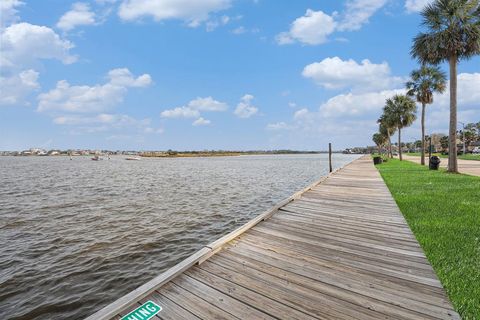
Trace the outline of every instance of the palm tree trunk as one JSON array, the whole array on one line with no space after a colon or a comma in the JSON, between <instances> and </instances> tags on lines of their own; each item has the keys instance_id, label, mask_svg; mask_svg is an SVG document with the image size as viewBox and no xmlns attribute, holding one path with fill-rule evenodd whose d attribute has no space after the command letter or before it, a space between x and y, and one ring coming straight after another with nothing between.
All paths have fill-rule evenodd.
<instances>
[{"instance_id":1,"label":"palm tree trunk","mask_svg":"<svg viewBox=\"0 0 480 320\"><path fill-rule=\"evenodd\" d=\"M450 112L449 135L449 152L448 171L454 173L458 173L457 154L456 136L457 128L457 56L452 56L449 61L450 71Z\"/></svg>"},{"instance_id":2,"label":"palm tree trunk","mask_svg":"<svg viewBox=\"0 0 480 320\"><path fill-rule=\"evenodd\" d=\"M422 102L422 106L421 123L421 129L422 133L421 142L421 165L425 165L425 104L426 103Z\"/></svg>"},{"instance_id":3,"label":"palm tree trunk","mask_svg":"<svg viewBox=\"0 0 480 320\"><path fill-rule=\"evenodd\" d=\"M391 141L389 130L387 130L388 144L388 149L389 157L392 158L393 158L392 150L392 146Z\"/></svg>"},{"instance_id":4,"label":"palm tree trunk","mask_svg":"<svg viewBox=\"0 0 480 320\"><path fill-rule=\"evenodd\" d=\"M401 139L401 129L399 126L398 131L398 144L399 158L401 162L402 160L402 156Z\"/></svg>"}]
</instances>

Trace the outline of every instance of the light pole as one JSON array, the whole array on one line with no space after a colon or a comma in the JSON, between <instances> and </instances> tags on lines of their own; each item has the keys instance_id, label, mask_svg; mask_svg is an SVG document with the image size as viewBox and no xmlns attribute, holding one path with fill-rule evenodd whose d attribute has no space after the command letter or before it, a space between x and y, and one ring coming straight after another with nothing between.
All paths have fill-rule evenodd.
<instances>
[{"instance_id":1,"label":"light pole","mask_svg":"<svg viewBox=\"0 0 480 320\"><path fill-rule=\"evenodd\" d=\"M466 144L465 137L465 124L462 122L458 121L458 123L462 125L463 142L463 155L467 154L466 153L466 146L465 142Z\"/></svg>"}]
</instances>

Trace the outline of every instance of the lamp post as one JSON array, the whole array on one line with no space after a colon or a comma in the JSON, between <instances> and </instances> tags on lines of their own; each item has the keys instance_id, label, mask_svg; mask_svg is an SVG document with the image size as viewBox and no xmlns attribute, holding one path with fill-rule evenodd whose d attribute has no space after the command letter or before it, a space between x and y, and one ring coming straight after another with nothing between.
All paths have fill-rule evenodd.
<instances>
[{"instance_id":1,"label":"lamp post","mask_svg":"<svg viewBox=\"0 0 480 320\"><path fill-rule=\"evenodd\" d=\"M462 125L463 142L463 155L467 154L466 153L466 146L465 142L466 144L465 137L465 124L462 122L458 121L458 123Z\"/></svg>"}]
</instances>

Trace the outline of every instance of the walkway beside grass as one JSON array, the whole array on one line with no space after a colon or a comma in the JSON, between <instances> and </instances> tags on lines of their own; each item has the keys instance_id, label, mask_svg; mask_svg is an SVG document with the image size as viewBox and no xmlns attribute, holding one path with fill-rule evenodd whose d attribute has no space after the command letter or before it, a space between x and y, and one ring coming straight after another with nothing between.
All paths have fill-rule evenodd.
<instances>
[{"instance_id":1,"label":"walkway beside grass","mask_svg":"<svg viewBox=\"0 0 480 320\"><path fill-rule=\"evenodd\" d=\"M462 173L476 176L480 176L480 161L476 160L467 160L459 159L457 160L458 162L459 172ZM402 155L403 159L406 160L414 162L420 164L421 156ZM448 158L440 158L441 162L440 166L444 168L446 168L448 164ZM427 155L425 162L428 166L428 157Z\"/></svg>"},{"instance_id":2,"label":"walkway beside grass","mask_svg":"<svg viewBox=\"0 0 480 320\"><path fill-rule=\"evenodd\" d=\"M456 309L464 319L480 319L480 178L475 176L459 174L449 174L445 170L431 171L425 166L421 166L412 162L393 159L387 162L377 166L395 200L420 244L447 292Z\"/></svg>"},{"instance_id":3,"label":"walkway beside grass","mask_svg":"<svg viewBox=\"0 0 480 320\"><path fill-rule=\"evenodd\" d=\"M88 320L120 319L149 300L164 308L151 319L347 319L353 320L380 319L459 319L441 284L384 182L369 156L357 160L320 182L252 220L242 227L206 246L176 266L91 316ZM442 259L443 250L447 250L446 257L450 262L451 247L440 248L440 253L427 246L435 262ZM444 269L440 268L442 277L449 286L452 278L443 276ZM450 265L454 268L463 266Z\"/></svg>"}]
</instances>

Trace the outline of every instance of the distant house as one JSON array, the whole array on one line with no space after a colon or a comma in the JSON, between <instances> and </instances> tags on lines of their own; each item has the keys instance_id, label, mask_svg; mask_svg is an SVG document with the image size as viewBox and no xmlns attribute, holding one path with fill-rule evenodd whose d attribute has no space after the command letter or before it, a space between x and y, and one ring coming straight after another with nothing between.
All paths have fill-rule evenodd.
<instances>
[{"instance_id":1,"label":"distant house","mask_svg":"<svg viewBox=\"0 0 480 320\"><path fill-rule=\"evenodd\" d=\"M466 149L470 152L474 150L474 148L480 148L480 141L476 141L471 143L470 143L469 147Z\"/></svg>"}]
</instances>

